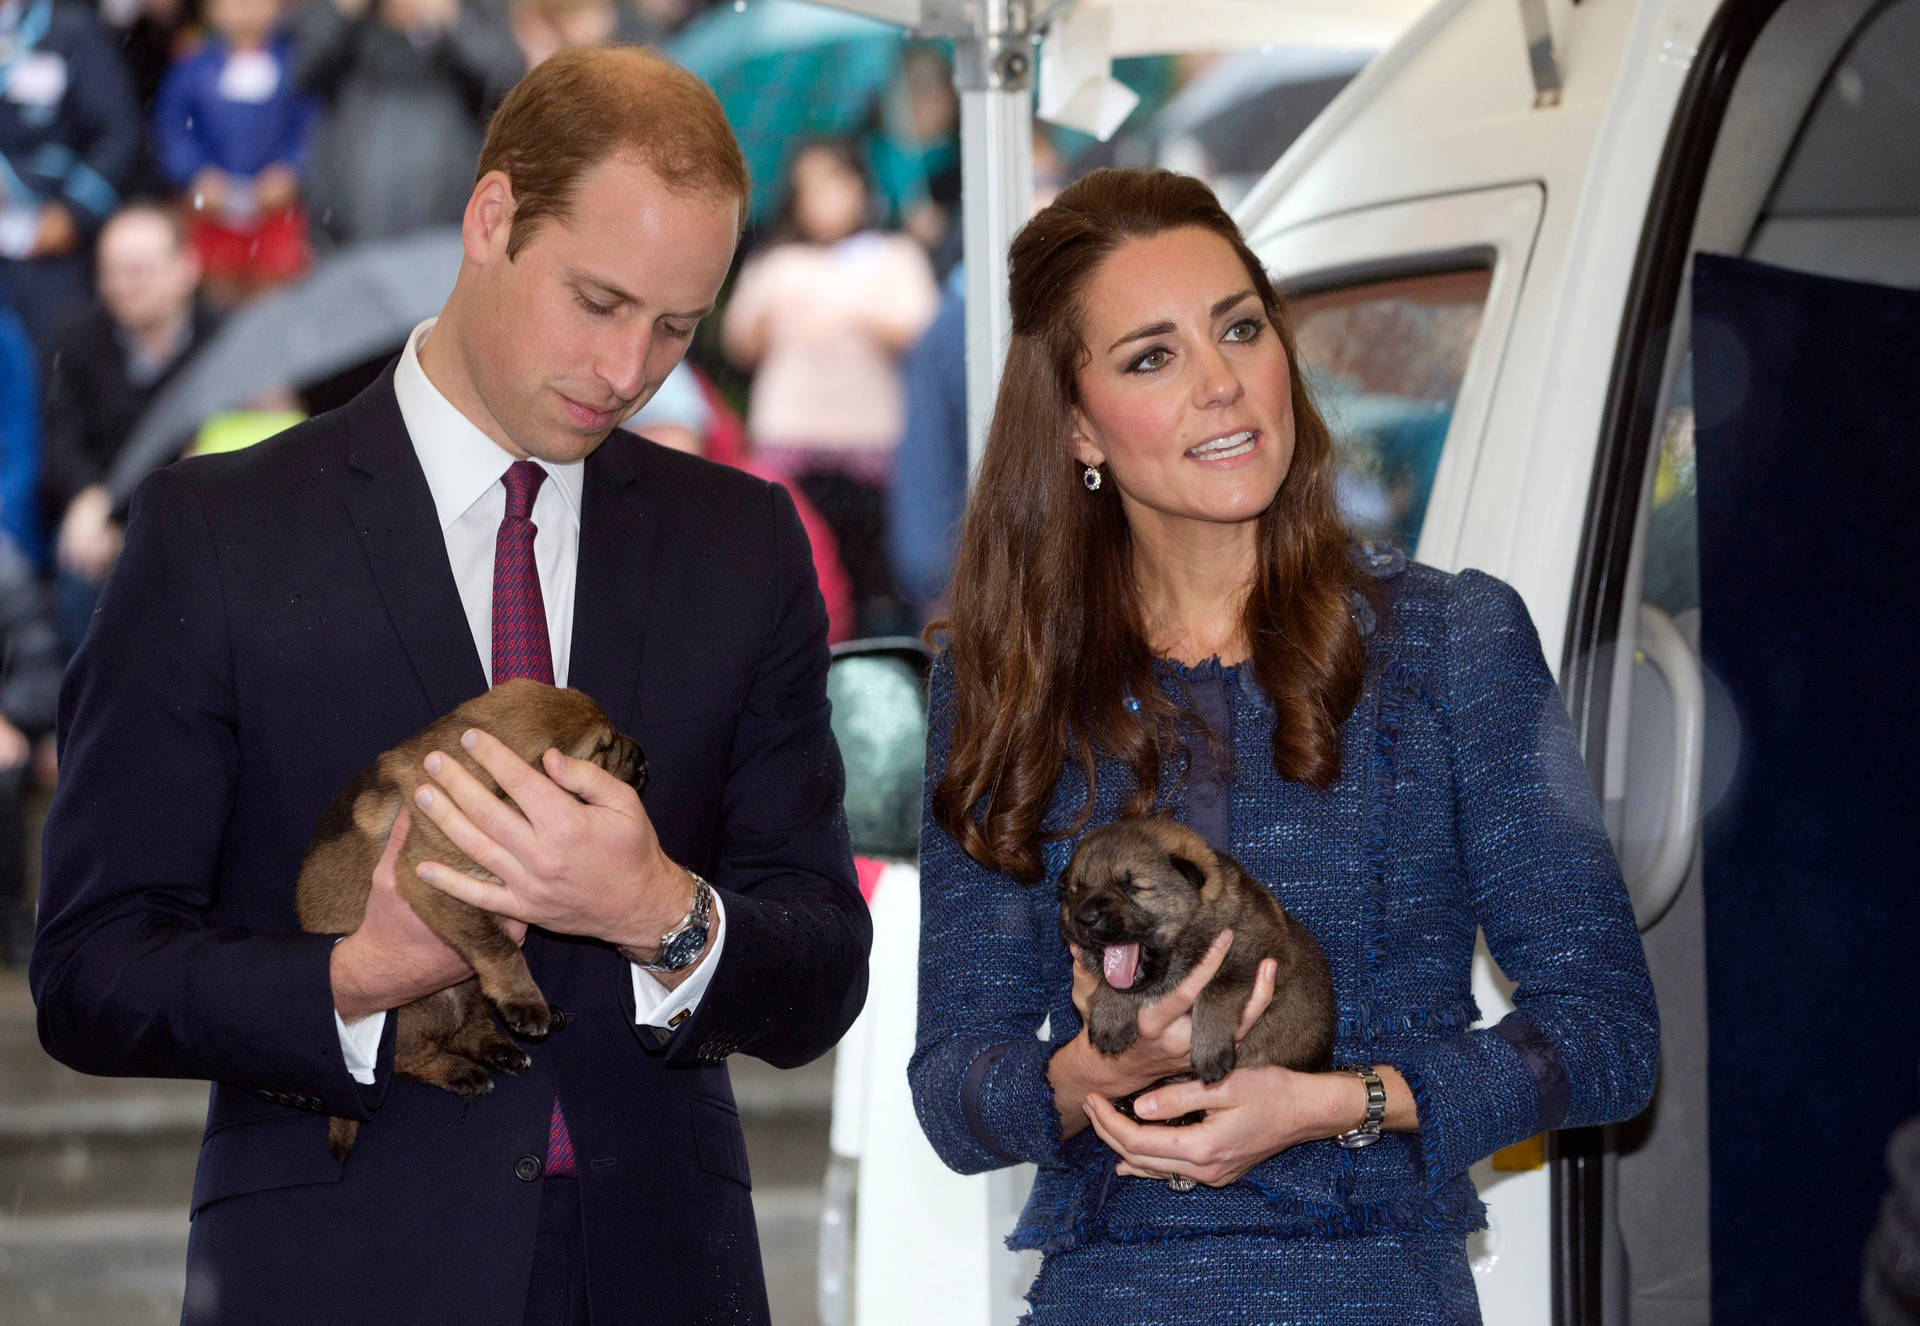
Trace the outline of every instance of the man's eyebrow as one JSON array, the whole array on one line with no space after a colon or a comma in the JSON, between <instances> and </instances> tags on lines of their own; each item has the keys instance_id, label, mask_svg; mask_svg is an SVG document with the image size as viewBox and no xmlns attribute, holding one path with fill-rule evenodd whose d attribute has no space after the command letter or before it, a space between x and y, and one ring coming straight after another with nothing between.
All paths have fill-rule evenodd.
<instances>
[{"instance_id":1,"label":"man's eyebrow","mask_svg":"<svg viewBox=\"0 0 1920 1326\"><path fill-rule=\"evenodd\" d=\"M615 301L638 305L642 302L614 282L590 273L568 269L567 277L573 284L591 286ZM684 317L697 321L703 319L712 312L714 305L710 302L700 308L681 312L670 312L668 316Z\"/></svg>"},{"instance_id":2,"label":"man's eyebrow","mask_svg":"<svg viewBox=\"0 0 1920 1326\"><path fill-rule=\"evenodd\" d=\"M1109 352L1133 341L1173 332L1175 328L1174 322L1162 320L1139 328L1119 338L1109 348ZM1209 310L1209 319L1216 319L1257 292L1250 287L1216 302Z\"/></svg>"}]
</instances>

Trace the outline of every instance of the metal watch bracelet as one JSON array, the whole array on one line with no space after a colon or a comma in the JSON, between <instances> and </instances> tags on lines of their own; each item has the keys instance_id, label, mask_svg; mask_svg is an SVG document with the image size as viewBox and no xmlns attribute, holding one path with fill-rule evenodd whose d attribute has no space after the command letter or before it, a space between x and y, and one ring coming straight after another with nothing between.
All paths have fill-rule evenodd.
<instances>
[{"instance_id":1,"label":"metal watch bracelet","mask_svg":"<svg viewBox=\"0 0 1920 1326\"><path fill-rule=\"evenodd\" d=\"M1341 1147L1349 1150L1364 1148L1380 1140L1386 1107L1386 1094L1382 1080L1372 1066L1351 1068L1347 1070L1360 1078L1366 1087L1367 1103L1363 1119L1356 1127L1338 1135L1334 1138Z\"/></svg>"},{"instance_id":2,"label":"metal watch bracelet","mask_svg":"<svg viewBox=\"0 0 1920 1326\"><path fill-rule=\"evenodd\" d=\"M708 882L694 871L686 870L694 885L693 896L688 911L679 922L661 937L654 960L643 960L628 949L621 949L622 956L640 970L655 973L669 973L682 970L691 965L705 949L710 928L713 905L713 891ZM694 937L689 932L697 932L698 944L676 942Z\"/></svg>"}]
</instances>

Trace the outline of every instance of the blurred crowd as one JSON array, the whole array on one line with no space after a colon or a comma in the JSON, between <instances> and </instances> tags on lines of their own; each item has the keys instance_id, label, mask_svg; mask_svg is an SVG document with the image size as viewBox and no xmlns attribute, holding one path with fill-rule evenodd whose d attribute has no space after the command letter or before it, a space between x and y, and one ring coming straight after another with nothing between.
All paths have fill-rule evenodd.
<instances>
[{"instance_id":1,"label":"blurred crowd","mask_svg":"<svg viewBox=\"0 0 1920 1326\"><path fill-rule=\"evenodd\" d=\"M833 640L914 633L938 610L965 488L964 321L960 292L958 107L948 52L862 18L782 0L0 0L0 914L8 963L24 960L33 916L23 808L58 775L51 734L59 679L118 556L129 496L146 471L185 454L243 447L349 398L376 377L414 323L436 311L459 260L458 228L489 113L526 69L565 47L610 42L657 44L712 84L739 135L755 185L737 272L683 364L627 427L786 485L811 538ZM1149 111L1176 90L1165 63L1131 70ZM1035 138L1042 196L1065 177L1056 134Z\"/></svg>"},{"instance_id":2,"label":"blurred crowd","mask_svg":"<svg viewBox=\"0 0 1920 1326\"><path fill-rule=\"evenodd\" d=\"M32 937L26 806L58 776L51 735L61 669L81 640L120 548L128 499L142 472L184 454L243 446L345 399L373 379L402 338L348 295L320 308L294 298L383 244L438 234L457 263L457 231L489 113L528 67L573 44L695 41L685 62L733 40L742 62L759 55L746 6L657 0L0 0L0 909L8 963L22 962ZM812 538L834 638L917 631L931 601L893 568L887 499L915 395L906 361L941 307L943 282L957 258L958 116L945 54L869 29L825 30L816 62L843 104L823 123L813 96L783 122L753 128L780 141L746 145L767 168L731 292L692 354L629 428L787 485ZM347 369L232 372L234 340L297 343L364 320L378 348ZM964 484L963 421L947 407L960 390L961 358L948 354L933 375L953 491ZM791 81L801 66L787 62L749 75ZM193 402L225 399L240 408L200 411ZM307 321L278 336L274 322Z\"/></svg>"}]
</instances>

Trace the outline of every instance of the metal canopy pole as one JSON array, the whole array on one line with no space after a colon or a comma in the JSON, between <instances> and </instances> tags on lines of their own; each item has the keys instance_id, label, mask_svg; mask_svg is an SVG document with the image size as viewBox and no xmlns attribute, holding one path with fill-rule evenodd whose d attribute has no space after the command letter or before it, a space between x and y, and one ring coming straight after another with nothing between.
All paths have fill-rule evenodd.
<instances>
[{"instance_id":1,"label":"metal canopy pole","mask_svg":"<svg viewBox=\"0 0 1920 1326\"><path fill-rule=\"evenodd\" d=\"M926 0L917 33L950 38L955 41L955 85L961 103L962 206L967 324L966 365L969 469L978 465L996 396L1000 371L1011 333L1006 288L1006 254L1012 237L1031 213L1033 188L1031 84L1034 65L1034 7L1030 0Z\"/></svg>"}]
</instances>

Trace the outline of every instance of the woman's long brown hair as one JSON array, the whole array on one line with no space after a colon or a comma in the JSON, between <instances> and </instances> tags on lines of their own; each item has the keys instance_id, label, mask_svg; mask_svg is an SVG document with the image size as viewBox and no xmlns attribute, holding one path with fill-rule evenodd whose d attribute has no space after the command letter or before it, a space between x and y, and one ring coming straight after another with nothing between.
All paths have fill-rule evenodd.
<instances>
[{"instance_id":1,"label":"woman's long brown hair","mask_svg":"<svg viewBox=\"0 0 1920 1326\"><path fill-rule=\"evenodd\" d=\"M949 759L931 800L935 819L976 861L1028 883L1042 878L1043 823L1056 783L1069 758L1084 771L1090 792L1075 821L1054 836L1076 833L1091 815L1098 760L1115 759L1135 784L1126 814L1147 814L1155 803L1163 757L1177 746L1181 710L1156 681L1133 569L1130 531L1116 492L1086 492L1070 444L1079 370L1088 357L1080 332L1086 287L1101 264L1125 242L1189 226L1212 231L1234 247L1288 355L1295 443L1290 469L1274 502L1258 517L1259 562L1242 611L1254 678L1275 707L1272 762L1282 777L1324 788L1337 779L1340 763L1338 727L1357 701L1364 655L1346 600L1357 579L1334 502L1331 436L1303 383L1291 329L1271 280L1205 184L1171 172L1098 170L1068 187L1021 229L1010 247L1011 342L983 457L960 533L945 636L954 671L956 708Z\"/></svg>"}]
</instances>

